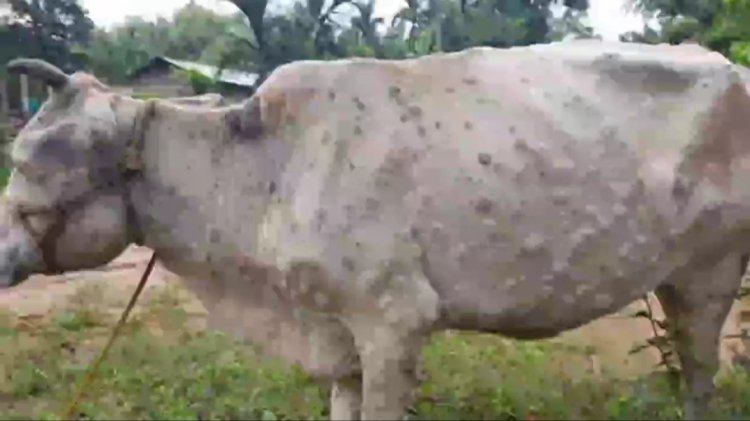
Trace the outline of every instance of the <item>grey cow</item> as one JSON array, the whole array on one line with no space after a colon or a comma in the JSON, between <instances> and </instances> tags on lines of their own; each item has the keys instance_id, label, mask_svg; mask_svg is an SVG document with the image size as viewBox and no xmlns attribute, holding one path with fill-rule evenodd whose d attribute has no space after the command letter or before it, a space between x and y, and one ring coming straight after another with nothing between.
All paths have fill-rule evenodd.
<instances>
[{"instance_id":1,"label":"grey cow","mask_svg":"<svg viewBox=\"0 0 750 421\"><path fill-rule=\"evenodd\" d=\"M10 287L34 273L56 273L106 264L132 242L154 248L166 268L181 276L209 311L211 325L242 336L332 382L331 419L398 419L410 402L421 344L434 330L457 329L492 332L522 339L548 338L612 312L655 289L675 330L690 393L685 405L688 418L701 417L712 394L720 331L741 279L741 255L747 251L750 225L750 95L740 70L720 55L695 46L658 46L578 41L507 49L478 48L397 62L366 59L294 63L277 68L252 97L237 105L222 106L212 101L142 101L115 94L89 74L67 75L43 62L20 59L8 67L48 81L55 93L17 137L11 153L15 166L6 192L0 243L0 283Z\"/></svg>"}]
</instances>

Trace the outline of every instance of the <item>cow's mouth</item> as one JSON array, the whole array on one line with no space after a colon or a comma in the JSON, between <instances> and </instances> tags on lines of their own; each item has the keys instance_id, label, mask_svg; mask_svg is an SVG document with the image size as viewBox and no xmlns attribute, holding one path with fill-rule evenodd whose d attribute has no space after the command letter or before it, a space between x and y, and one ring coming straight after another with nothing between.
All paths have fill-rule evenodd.
<instances>
[{"instance_id":1,"label":"cow's mouth","mask_svg":"<svg viewBox=\"0 0 750 421\"><path fill-rule=\"evenodd\" d=\"M4 201L5 220L0 224L0 289L13 287L23 282L43 264L40 251L31 233L17 217L14 206Z\"/></svg>"},{"instance_id":2,"label":"cow's mouth","mask_svg":"<svg viewBox=\"0 0 750 421\"><path fill-rule=\"evenodd\" d=\"M20 284L28 278L30 274L17 268L12 270L9 276L7 276L8 281L4 285L0 285L0 288L7 289L15 287Z\"/></svg>"},{"instance_id":3,"label":"cow's mouth","mask_svg":"<svg viewBox=\"0 0 750 421\"><path fill-rule=\"evenodd\" d=\"M24 269L22 264L17 259L11 259L6 256L3 256L0 262L2 269L0 269L0 290L14 287L24 282L31 275L30 271Z\"/></svg>"}]
</instances>

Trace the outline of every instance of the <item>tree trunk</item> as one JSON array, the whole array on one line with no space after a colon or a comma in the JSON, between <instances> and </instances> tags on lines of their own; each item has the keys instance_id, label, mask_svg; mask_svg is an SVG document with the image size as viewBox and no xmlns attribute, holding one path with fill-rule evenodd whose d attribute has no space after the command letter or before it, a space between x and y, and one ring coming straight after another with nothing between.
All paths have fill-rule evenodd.
<instances>
[{"instance_id":1,"label":"tree trunk","mask_svg":"<svg viewBox=\"0 0 750 421\"><path fill-rule=\"evenodd\" d=\"M30 116L29 101L29 89L28 76L25 74L21 74L20 77L21 97L22 113L25 119Z\"/></svg>"},{"instance_id":2,"label":"tree trunk","mask_svg":"<svg viewBox=\"0 0 750 421\"><path fill-rule=\"evenodd\" d=\"M443 50L443 42L442 37L443 39L442 30L442 18L439 18L436 27L436 48L438 52L442 52Z\"/></svg>"},{"instance_id":3,"label":"tree trunk","mask_svg":"<svg viewBox=\"0 0 750 421\"><path fill-rule=\"evenodd\" d=\"M8 79L2 79L0 82L0 120L8 119L10 111L10 106L8 94L9 94L8 83Z\"/></svg>"}]
</instances>

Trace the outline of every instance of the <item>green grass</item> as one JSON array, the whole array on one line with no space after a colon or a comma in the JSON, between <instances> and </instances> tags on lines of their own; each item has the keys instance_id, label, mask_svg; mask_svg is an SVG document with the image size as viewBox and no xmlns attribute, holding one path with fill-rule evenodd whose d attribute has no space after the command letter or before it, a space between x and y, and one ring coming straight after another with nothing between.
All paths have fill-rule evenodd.
<instances>
[{"instance_id":1,"label":"green grass","mask_svg":"<svg viewBox=\"0 0 750 421\"><path fill-rule=\"evenodd\" d=\"M9 179L11 171L11 169L9 168L0 167L0 190L4 189Z\"/></svg>"},{"instance_id":2,"label":"green grass","mask_svg":"<svg viewBox=\"0 0 750 421\"><path fill-rule=\"evenodd\" d=\"M111 353L80 410L83 419L318 419L327 417L327 392L302 372L227 336L197 329L172 292L167 292L139 305L144 310L134 316ZM517 342L487 335L449 333L437 336L424 350L423 381L410 417L440 419L648 419L670 419L680 416L679 401L670 391L665 376L659 373L633 381L625 381L606 371L597 377L581 368L587 352L551 341ZM5 314L0 321L0 419L55 419L70 396L92 358L98 353L117 315L90 304L103 301L87 297L42 319L20 320ZM712 416L724 419L750 418L750 379L747 372L735 371L719 377L719 392L712 408Z\"/></svg>"},{"instance_id":3,"label":"green grass","mask_svg":"<svg viewBox=\"0 0 750 421\"><path fill-rule=\"evenodd\" d=\"M0 148L7 148L9 144L13 139L15 135L14 131L10 127L7 123L0 121ZM4 189L7 183L10 176L11 169L0 166L0 190ZM0 153L7 153L7 151L0 151Z\"/></svg>"}]
</instances>

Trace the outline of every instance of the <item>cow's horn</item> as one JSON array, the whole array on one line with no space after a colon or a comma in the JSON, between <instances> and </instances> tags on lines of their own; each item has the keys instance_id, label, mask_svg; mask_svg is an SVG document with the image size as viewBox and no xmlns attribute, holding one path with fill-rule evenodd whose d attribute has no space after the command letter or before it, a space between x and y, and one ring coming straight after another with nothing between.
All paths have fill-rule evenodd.
<instances>
[{"instance_id":1,"label":"cow's horn","mask_svg":"<svg viewBox=\"0 0 750 421\"><path fill-rule=\"evenodd\" d=\"M43 60L36 59L18 58L10 61L7 66L8 71L27 74L31 77L37 78L44 81L55 89L59 89L67 85L70 77L57 67Z\"/></svg>"}]
</instances>

